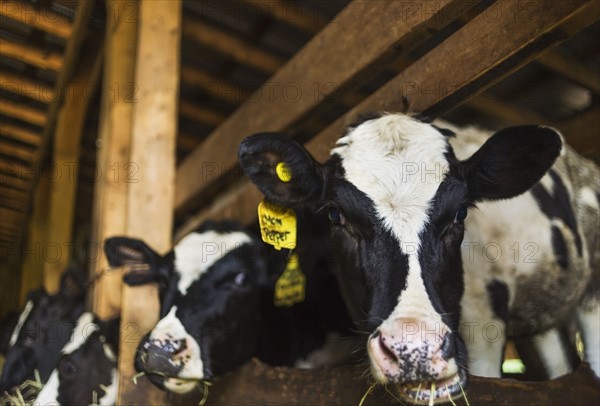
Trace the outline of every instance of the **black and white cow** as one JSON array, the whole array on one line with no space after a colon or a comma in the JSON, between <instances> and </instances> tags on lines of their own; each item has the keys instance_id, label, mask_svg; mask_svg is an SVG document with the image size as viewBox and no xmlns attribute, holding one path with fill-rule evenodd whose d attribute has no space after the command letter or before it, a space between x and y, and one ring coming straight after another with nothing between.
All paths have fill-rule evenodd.
<instances>
[{"instance_id":1,"label":"black and white cow","mask_svg":"<svg viewBox=\"0 0 600 406\"><path fill-rule=\"evenodd\" d=\"M58 359L60 352L71 336L77 318L83 313L87 283L87 278L81 269L72 266L63 273L59 292L53 295L48 294L44 289L35 290L29 294L24 308L20 314L16 326L11 335L9 347L0 379L0 392L6 391L21 384L26 380L35 378L34 370L37 370L43 383L47 380Z\"/></svg>"},{"instance_id":2,"label":"black and white cow","mask_svg":"<svg viewBox=\"0 0 600 406\"><path fill-rule=\"evenodd\" d=\"M378 383L397 383L399 393L408 400L418 403L440 401L459 395L470 373L498 376L506 332L527 335L540 334L577 312L583 327L587 357L598 374L598 270L598 169L566 148L561 151L561 138L554 129L536 126L512 127L476 140L461 141L461 134L451 138L449 132L405 114L378 114L352 126L337 142L329 161L320 165L305 148L279 134L258 134L243 140L238 151L242 169L271 202L300 210L318 206L329 213L330 235L335 248L338 282L358 328L371 332L367 345L372 374ZM476 243L488 243L503 240L501 247L539 241L538 263L524 264L507 261L486 265L463 254ZM290 182L281 182L274 171L279 162L285 162L293 174ZM506 200L522 194L537 183L532 192L514 200ZM541 179L556 160L556 164L548 176ZM490 336L492 325L499 336Z\"/></svg>"},{"instance_id":3,"label":"black and white cow","mask_svg":"<svg viewBox=\"0 0 600 406\"><path fill-rule=\"evenodd\" d=\"M166 255L160 256L142 241L129 238L117 237L105 240L105 250L111 266L129 265L130 271L123 278L130 286L156 282L160 285L161 318L155 327L139 344L135 364L136 370L145 372L150 380L160 388L179 393L191 392L203 381L211 379L235 368L254 356L274 365L291 365L310 356L312 351L322 346L328 333L347 333L351 323L336 285L335 276L327 270L326 255L299 251L300 264L306 275L306 300L287 309L273 306L273 286L286 264L287 252L276 253L239 226L230 222L216 223L210 222L185 237ZM326 244L319 249L328 250ZM346 341L336 345L343 347Z\"/></svg>"},{"instance_id":4,"label":"black and white cow","mask_svg":"<svg viewBox=\"0 0 600 406\"><path fill-rule=\"evenodd\" d=\"M61 351L59 360L46 383L36 399L35 404L40 406L51 405L114 405L116 401L118 382L118 375L117 364L119 319L113 319L105 322L99 320L91 313L85 312L78 319L73 333L68 342Z\"/></svg>"}]
</instances>

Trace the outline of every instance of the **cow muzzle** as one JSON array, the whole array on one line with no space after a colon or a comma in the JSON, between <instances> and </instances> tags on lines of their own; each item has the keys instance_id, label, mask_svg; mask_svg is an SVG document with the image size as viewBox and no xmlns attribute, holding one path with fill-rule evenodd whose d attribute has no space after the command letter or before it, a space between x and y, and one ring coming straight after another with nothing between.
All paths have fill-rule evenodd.
<instances>
[{"instance_id":1,"label":"cow muzzle","mask_svg":"<svg viewBox=\"0 0 600 406\"><path fill-rule=\"evenodd\" d=\"M451 333L449 328L442 323L433 323L412 318L399 318L384 322L370 337L368 343L368 350L373 375L378 382L385 384L391 383L395 385L400 395L411 402L424 404L447 401L462 394L462 389L466 384L467 374L465 368L460 368L456 360L456 345L455 334Z\"/></svg>"}]
</instances>

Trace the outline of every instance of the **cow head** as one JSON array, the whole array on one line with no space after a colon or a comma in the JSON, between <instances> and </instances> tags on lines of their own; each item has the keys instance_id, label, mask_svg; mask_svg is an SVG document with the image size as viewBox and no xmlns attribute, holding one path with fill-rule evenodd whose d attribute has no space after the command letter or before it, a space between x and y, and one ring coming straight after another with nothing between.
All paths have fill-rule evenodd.
<instances>
[{"instance_id":1,"label":"cow head","mask_svg":"<svg viewBox=\"0 0 600 406\"><path fill-rule=\"evenodd\" d=\"M44 405L52 404L73 405L95 404L100 405L114 405L116 400L118 380L116 355L118 351L118 342L119 320L115 319L104 322L97 319L87 311L80 316L70 339L60 353L60 358L50 376L36 400L35 404Z\"/></svg>"},{"instance_id":2,"label":"cow head","mask_svg":"<svg viewBox=\"0 0 600 406\"><path fill-rule=\"evenodd\" d=\"M142 339L138 347L135 364L136 370L146 373L151 381L161 388L179 393L186 393L197 387L200 381L208 380L245 362L256 352L257 338L260 331L258 323L260 291L268 284L266 264L258 253L259 246L251 236L230 224L212 224L186 236L167 254L162 257L140 240L118 237L106 240L105 249L111 266L128 265L130 270L123 280L130 285L158 283L160 288L161 319L150 333Z\"/></svg>"},{"instance_id":3,"label":"cow head","mask_svg":"<svg viewBox=\"0 0 600 406\"><path fill-rule=\"evenodd\" d=\"M87 279L82 269L72 267L63 272L59 293L52 295L48 294L43 288L32 292L27 296L26 304L11 335L8 351L0 380L0 391L4 391L19 385L28 379L33 380L35 376L34 371L38 371L41 381L46 381L59 357L60 352L71 336L77 318L83 313Z\"/></svg>"},{"instance_id":4,"label":"cow head","mask_svg":"<svg viewBox=\"0 0 600 406\"><path fill-rule=\"evenodd\" d=\"M552 129L533 126L514 127L498 132L466 161L456 159L445 131L406 115L384 114L350 127L345 135L337 141L330 160L324 164L317 163L307 150L279 134L259 134L246 138L239 147L239 157L242 169L272 203L294 208L311 208L328 212L341 289L355 323L370 334L367 347L373 376L379 383L397 383L400 394L413 402L443 401L458 394L466 383L466 349L457 332L460 319L460 303L463 291L463 279L460 247L464 230L463 222L469 208L479 201L510 198L524 192L539 180L558 156L561 146L560 136ZM279 180L275 167L283 161L291 171L291 179Z\"/></svg>"}]
</instances>

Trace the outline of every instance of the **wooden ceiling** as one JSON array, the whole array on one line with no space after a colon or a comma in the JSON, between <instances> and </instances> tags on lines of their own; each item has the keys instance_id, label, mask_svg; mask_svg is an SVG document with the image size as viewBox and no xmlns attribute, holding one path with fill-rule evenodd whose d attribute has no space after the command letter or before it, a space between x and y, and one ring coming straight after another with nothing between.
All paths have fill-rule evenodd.
<instances>
[{"instance_id":1,"label":"wooden ceiling","mask_svg":"<svg viewBox=\"0 0 600 406\"><path fill-rule=\"evenodd\" d=\"M93 33L101 33L108 15L103 1L86 2L84 13L80 2L65 0L46 0L32 1L0 0L0 261L7 261L25 241L35 187L43 169L52 164L49 152L58 109L65 86L82 59L82 43ZM336 15L351 1L345 0L322 1L250 0L220 2L216 1L184 1L181 52L179 128L177 155L182 167L195 158L197 151L243 103L252 103L255 97L269 98L267 91L287 91L292 110L298 89L293 83L278 83L272 76L327 24L336 24ZM466 98L464 103L444 115L458 124L475 123L494 128L526 122L550 124L562 129L568 141L582 154L598 161L600 153L600 15L570 38L496 84L481 95ZM301 141L309 139L454 33L486 9L493 1L468 1L452 16L410 36L411 40L397 45L396 51L382 58L351 86L339 88L325 78L300 91L314 92L314 97L328 97L328 101L306 119L285 126L292 136ZM81 151L75 227L86 228L91 218L100 100L96 93L88 111ZM195 203L178 205L176 227L182 225L231 183L225 179L221 188L210 190ZM433 87L416 89L420 93L445 91ZM261 87L263 94L254 93Z\"/></svg>"}]
</instances>

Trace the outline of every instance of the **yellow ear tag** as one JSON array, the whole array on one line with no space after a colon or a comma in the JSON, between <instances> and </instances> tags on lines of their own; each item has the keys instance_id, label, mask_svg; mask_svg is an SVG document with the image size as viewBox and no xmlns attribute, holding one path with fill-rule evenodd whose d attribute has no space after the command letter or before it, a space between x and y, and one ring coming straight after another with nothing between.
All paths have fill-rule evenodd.
<instances>
[{"instance_id":1,"label":"yellow ear tag","mask_svg":"<svg viewBox=\"0 0 600 406\"><path fill-rule=\"evenodd\" d=\"M305 276L300 268L298 255L294 253L290 257L283 273L277 280L275 284L274 297L274 305L278 307L287 306L291 306L297 303L303 302L305 297Z\"/></svg>"},{"instance_id":2,"label":"yellow ear tag","mask_svg":"<svg viewBox=\"0 0 600 406\"><path fill-rule=\"evenodd\" d=\"M291 168L290 168L282 161L277 164L275 170L278 177L282 182L289 182L292 178L292 173Z\"/></svg>"},{"instance_id":3,"label":"yellow ear tag","mask_svg":"<svg viewBox=\"0 0 600 406\"><path fill-rule=\"evenodd\" d=\"M290 208L286 208L267 202L263 200L258 207L258 216L262 239L267 244L273 245L275 249L280 250L283 248L292 250L296 247L296 218L294 210Z\"/></svg>"}]
</instances>

